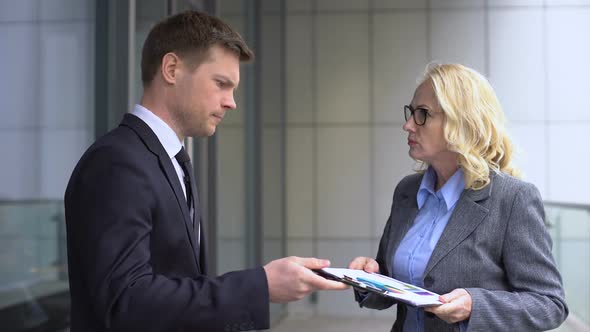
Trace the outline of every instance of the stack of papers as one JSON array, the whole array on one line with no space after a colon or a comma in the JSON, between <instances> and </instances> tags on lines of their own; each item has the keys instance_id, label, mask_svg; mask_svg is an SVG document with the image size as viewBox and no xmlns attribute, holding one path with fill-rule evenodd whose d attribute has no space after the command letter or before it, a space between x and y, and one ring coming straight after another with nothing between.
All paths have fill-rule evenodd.
<instances>
[{"instance_id":1,"label":"stack of papers","mask_svg":"<svg viewBox=\"0 0 590 332\"><path fill-rule=\"evenodd\" d=\"M316 273L329 279L340 281L361 290L377 293L383 296L390 297L402 302L419 307L438 305L443 304L439 300L439 294L434 293L416 286L376 273L370 273L360 270L356 270L341 268L324 268L319 270L315 270Z\"/></svg>"}]
</instances>

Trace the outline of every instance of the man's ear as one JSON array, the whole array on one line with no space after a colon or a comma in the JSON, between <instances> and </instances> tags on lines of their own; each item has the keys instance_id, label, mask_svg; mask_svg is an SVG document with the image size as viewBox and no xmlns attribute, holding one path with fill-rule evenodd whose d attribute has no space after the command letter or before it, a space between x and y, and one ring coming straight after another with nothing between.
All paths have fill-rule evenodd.
<instances>
[{"instance_id":1,"label":"man's ear","mask_svg":"<svg viewBox=\"0 0 590 332\"><path fill-rule=\"evenodd\" d=\"M165 82L169 84L175 84L177 79L177 71L179 67L181 61L179 57L174 53L170 52L166 54L162 57L161 71L162 77Z\"/></svg>"}]
</instances>

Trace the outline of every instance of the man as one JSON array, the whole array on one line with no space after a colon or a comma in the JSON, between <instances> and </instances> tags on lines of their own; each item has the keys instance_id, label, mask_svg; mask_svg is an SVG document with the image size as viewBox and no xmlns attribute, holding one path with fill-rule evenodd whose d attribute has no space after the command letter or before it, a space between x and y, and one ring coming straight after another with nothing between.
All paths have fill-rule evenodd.
<instances>
[{"instance_id":1,"label":"man","mask_svg":"<svg viewBox=\"0 0 590 332\"><path fill-rule=\"evenodd\" d=\"M66 191L65 200L71 303L71 331L232 331L269 328L269 302L286 302L300 299L313 291L321 289L345 289L345 285L316 276L310 269L326 267L330 262L313 258L290 257L273 261L263 267L228 273L216 278L206 276L205 229L200 220L201 213L192 171L185 165L190 162L181 143L186 136L211 136L227 111L236 107L233 95L239 81L239 62L252 59L252 53L239 35L219 19L197 12L189 11L168 18L154 27L146 39L142 54L142 77L144 93L140 103L123 120L120 126L96 141L81 158L73 172Z\"/></svg>"}]
</instances>

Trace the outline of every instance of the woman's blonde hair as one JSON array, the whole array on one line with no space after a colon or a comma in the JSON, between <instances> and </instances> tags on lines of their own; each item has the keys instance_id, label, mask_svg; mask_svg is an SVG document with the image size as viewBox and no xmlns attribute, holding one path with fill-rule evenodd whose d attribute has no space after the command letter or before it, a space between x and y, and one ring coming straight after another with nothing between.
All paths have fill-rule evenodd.
<instances>
[{"instance_id":1,"label":"woman's blonde hair","mask_svg":"<svg viewBox=\"0 0 590 332\"><path fill-rule=\"evenodd\" d=\"M505 129L505 119L503 111L498 99L492 87L486 78L474 70L458 64L429 64L421 82L430 81L432 85L439 104L445 115L444 134L449 150L458 153L458 163L464 172L466 189L478 190L490 184L490 171L500 172L519 177L519 171L512 166L513 145Z\"/></svg>"}]
</instances>

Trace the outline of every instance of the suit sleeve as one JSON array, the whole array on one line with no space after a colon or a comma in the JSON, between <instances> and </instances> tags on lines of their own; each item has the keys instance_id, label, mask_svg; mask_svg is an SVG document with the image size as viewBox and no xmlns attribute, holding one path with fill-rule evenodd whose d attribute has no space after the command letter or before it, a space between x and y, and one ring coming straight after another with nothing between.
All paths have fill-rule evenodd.
<instances>
[{"instance_id":1,"label":"suit sleeve","mask_svg":"<svg viewBox=\"0 0 590 332\"><path fill-rule=\"evenodd\" d=\"M544 224L544 210L539 192L532 184L526 184L517 192L513 202L503 245L502 254L507 281L512 287L512 291L497 291L478 288L466 288L472 298L472 311L468 323L468 331L536 331L553 329L559 326L567 317L568 309L564 299L561 277L556 267L551 251L552 242Z\"/></svg>"},{"instance_id":2,"label":"suit sleeve","mask_svg":"<svg viewBox=\"0 0 590 332\"><path fill-rule=\"evenodd\" d=\"M194 278L183 276L167 276L154 273L150 261L150 236L154 230L151 220L156 203L156 194L145 171L137 166L138 162L120 152L105 149L94 153L81 169L75 182L66 194L66 217L69 221L68 238L70 255L77 264L78 279L92 301L93 311L98 319L111 331L175 331L180 330L209 331L265 329L269 326L269 300L266 276L262 267L253 269L228 273L216 278L201 276ZM185 253L170 250L170 259Z\"/></svg>"}]
</instances>

